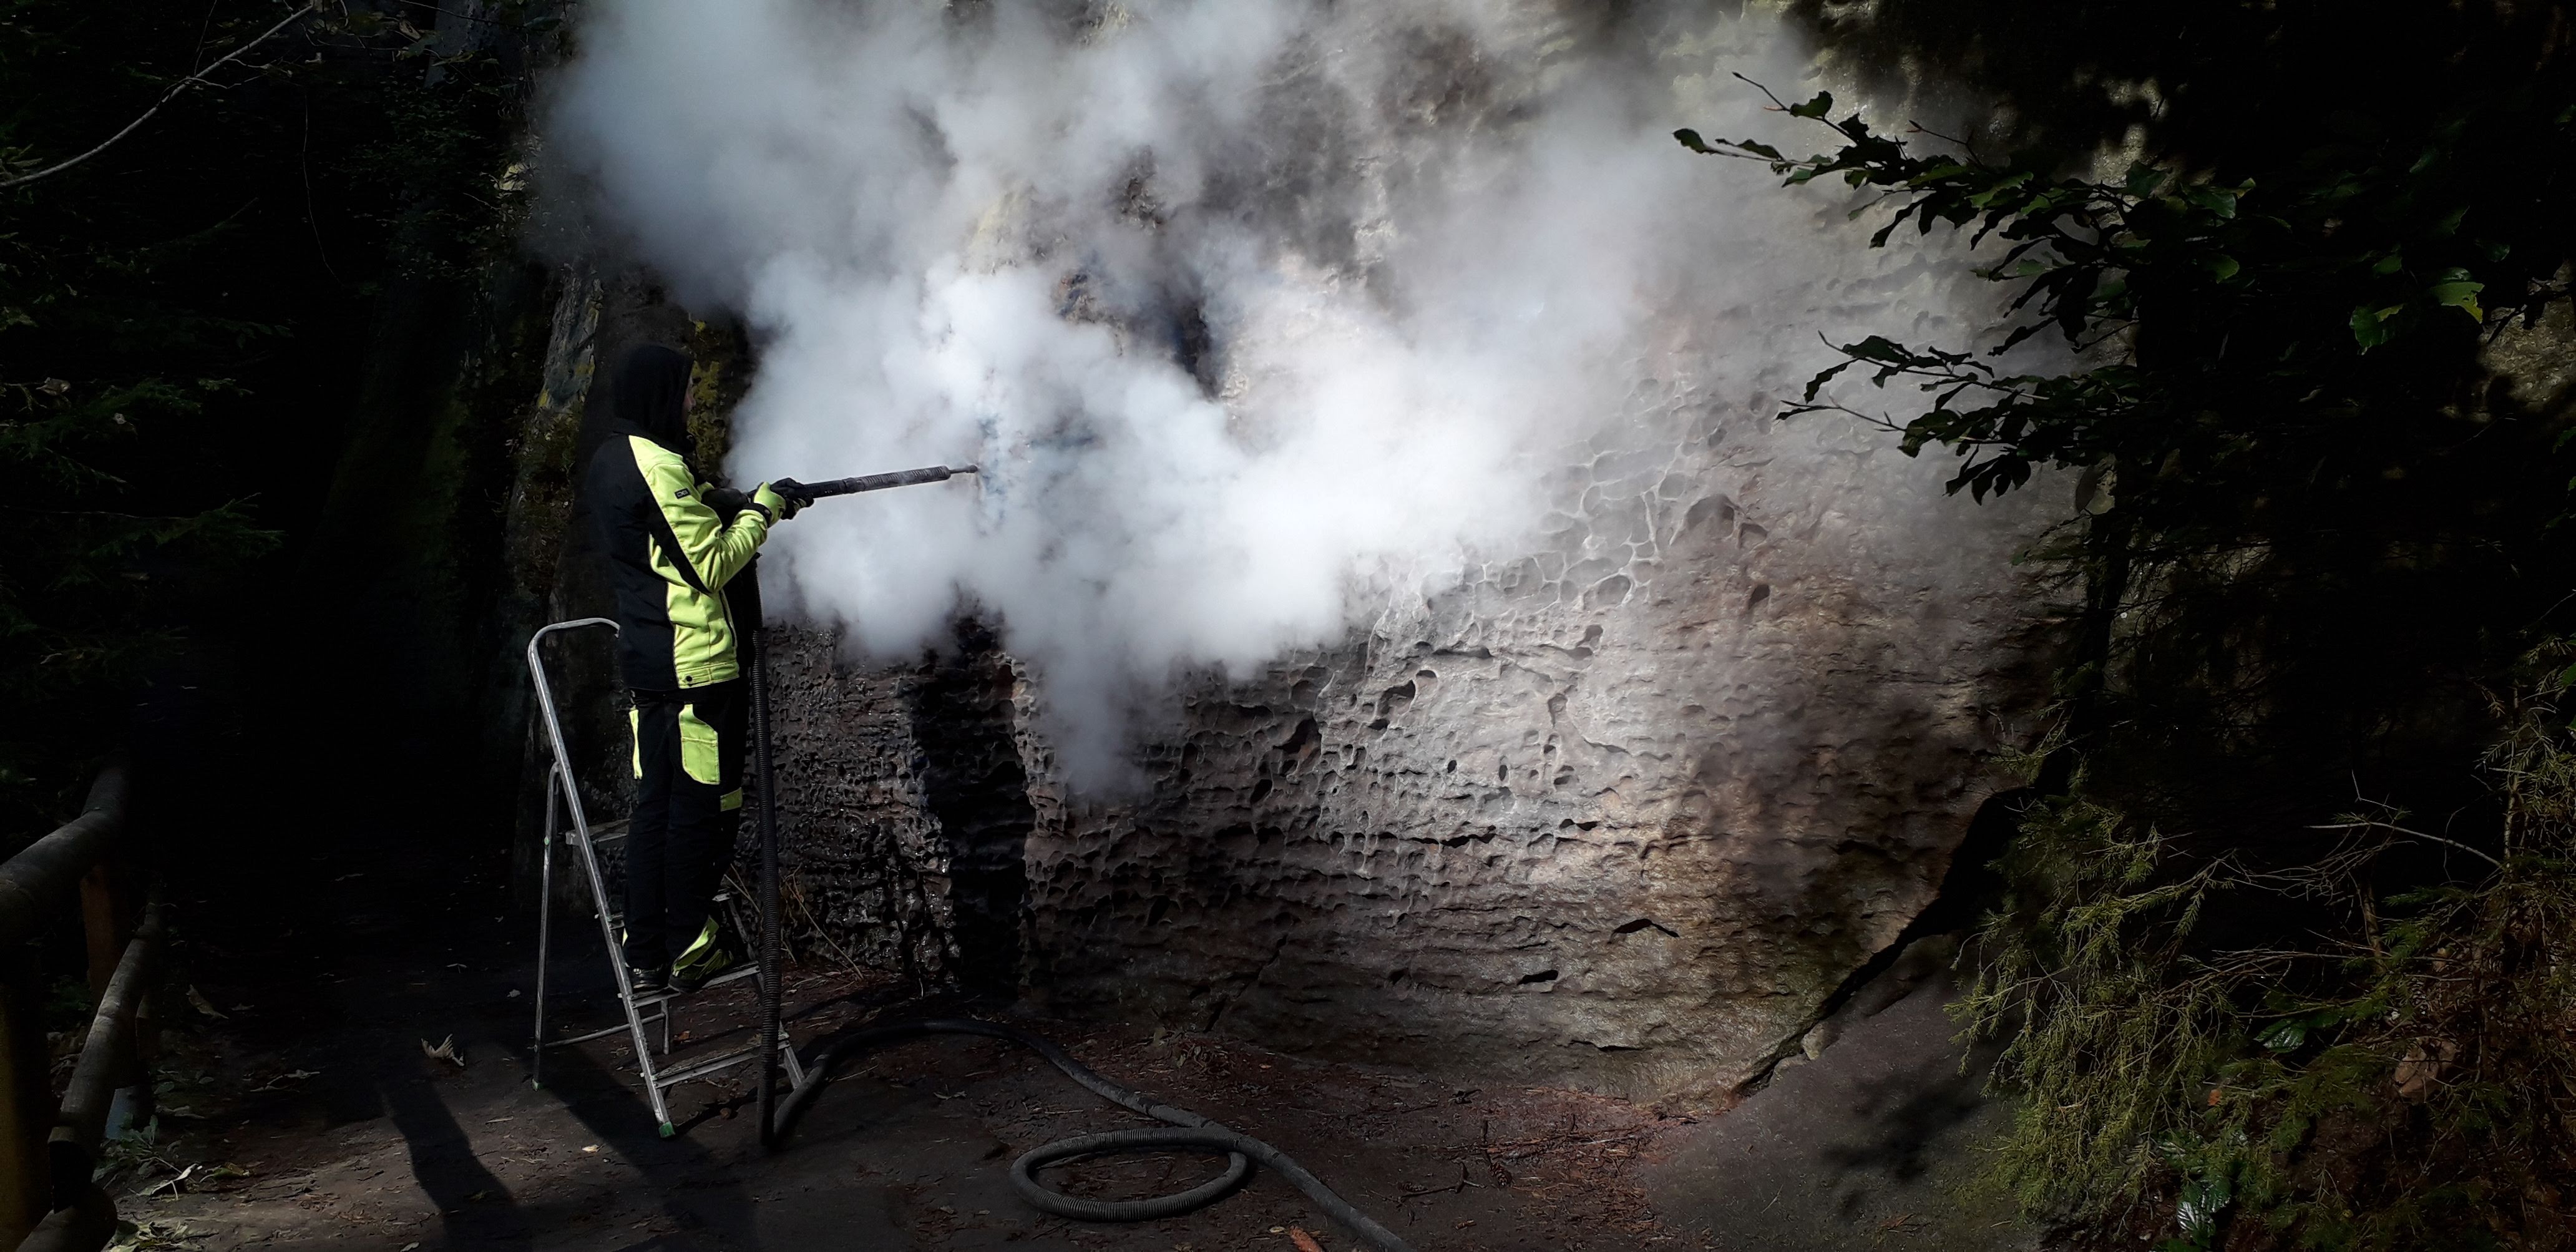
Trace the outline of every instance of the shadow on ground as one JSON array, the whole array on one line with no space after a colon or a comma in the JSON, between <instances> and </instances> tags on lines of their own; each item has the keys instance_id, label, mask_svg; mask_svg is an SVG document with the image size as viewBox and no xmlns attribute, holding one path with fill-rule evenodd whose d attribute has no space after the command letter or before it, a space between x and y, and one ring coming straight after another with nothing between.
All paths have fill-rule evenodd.
<instances>
[{"instance_id":1,"label":"shadow on ground","mask_svg":"<svg viewBox=\"0 0 2576 1252\"><path fill-rule=\"evenodd\" d=\"M1943 1008L1956 990L1945 977L1924 978L1873 1014L1858 1014L1816 1059L1782 1068L1770 1083L1729 1113L1671 1143L1669 1156L1648 1172L1643 1182L1665 1225L1695 1246L1736 1252L1837 1252L1883 1247L1929 1252L2021 1252L2039 1247L2038 1231L2017 1216L2007 1201L1978 1186L1987 1151L2012 1120L2011 1106L1981 1093L1990 1053L1970 1054Z\"/></svg>"}]
</instances>

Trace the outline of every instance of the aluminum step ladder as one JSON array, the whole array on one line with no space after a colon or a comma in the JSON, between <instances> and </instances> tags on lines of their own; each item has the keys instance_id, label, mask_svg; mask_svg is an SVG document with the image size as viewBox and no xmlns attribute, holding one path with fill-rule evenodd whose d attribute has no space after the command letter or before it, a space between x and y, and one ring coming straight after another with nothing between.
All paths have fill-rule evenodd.
<instances>
[{"instance_id":1,"label":"aluminum step ladder","mask_svg":"<svg viewBox=\"0 0 2576 1252\"><path fill-rule=\"evenodd\" d=\"M676 1133L665 1093L671 1088L762 1057L760 1043L674 1065L670 1063L672 1011L682 992L638 996L630 984L619 938L623 918L612 906L600 860L602 849L625 839L625 821L591 826L573 781L570 756L539 649L549 634L595 627L618 631L611 619L589 618L549 624L533 634L526 655L551 751L542 855L539 945L535 997L535 1029L530 1068L532 1085L542 1087L542 1062L547 1048L570 1046L624 1032L628 1033L661 1136ZM624 1023L557 1040L545 1038L551 928L553 862L558 841L578 852L625 1019ZM803 1084L805 1073L791 1041L782 1032L777 1039L778 1057L792 1088ZM748 962L705 983L710 988L758 975L760 965ZM745 933L736 892L720 892L715 903ZM647 1027L659 1023L658 1050L648 1036Z\"/></svg>"}]
</instances>

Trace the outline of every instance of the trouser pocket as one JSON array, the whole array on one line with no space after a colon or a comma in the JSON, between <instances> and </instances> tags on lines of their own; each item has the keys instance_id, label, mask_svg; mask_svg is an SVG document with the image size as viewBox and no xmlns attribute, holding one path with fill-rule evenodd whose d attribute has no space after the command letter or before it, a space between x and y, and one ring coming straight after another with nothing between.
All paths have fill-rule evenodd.
<instances>
[{"instance_id":1,"label":"trouser pocket","mask_svg":"<svg viewBox=\"0 0 2576 1252\"><path fill-rule=\"evenodd\" d=\"M682 770L689 779L700 784L717 785L722 781L722 752L717 729L698 716L695 704L681 706L678 718Z\"/></svg>"}]
</instances>

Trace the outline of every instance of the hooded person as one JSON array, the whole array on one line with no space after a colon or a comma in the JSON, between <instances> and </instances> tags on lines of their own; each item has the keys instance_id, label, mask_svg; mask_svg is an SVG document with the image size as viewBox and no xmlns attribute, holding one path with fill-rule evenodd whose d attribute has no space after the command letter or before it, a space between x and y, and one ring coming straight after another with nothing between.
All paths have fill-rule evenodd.
<instances>
[{"instance_id":1,"label":"hooded person","mask_svg":"<svg viewBox=\"0 0 2576 1252\"><path fill-rule=\"evenodd\" d=\"M609 380L610 422L587 467L584 488L613 589L622 678L631 693L636 801L627 839L624 952L631 990L638 995L693 989L740 959L720 938L711 906L739 827L749 702L740 659L741 633L758 623L738 620L727 586L750 566L771 525L806 502L763 484L747 497L709 484L694 471L685 414L690 361L672 348L644 344L627 352Z\"/></svg>"}]
</instances>

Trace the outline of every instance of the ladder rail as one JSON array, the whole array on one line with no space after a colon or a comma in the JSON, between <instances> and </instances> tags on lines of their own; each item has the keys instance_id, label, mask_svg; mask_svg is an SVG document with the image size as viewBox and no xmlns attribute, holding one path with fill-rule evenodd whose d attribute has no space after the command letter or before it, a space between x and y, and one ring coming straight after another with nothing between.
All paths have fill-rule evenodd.
<instances>
[{"instance_id":1,"label":"ladder rail","mask_svg":"<svg viewBox=\"0 0 2576 1252\"><path fill-rule=\"evenodd\" d=\"M541 847L541 891L539 901L539 929L534 998L534 1033L530 1062L531 1087L541 1089L543 1056L546 1045L545 1019L552 907L552 872L554 845L556 837L556 777L561 768L559 762L550 765L546 784L544 829Z\"/></svg>"},{"instance_id":2,"label":"ladder rail","mask_svg":"<svg viewBox=\"0 0 2576 1252\"><path fill-rule=\"evenodd\" d=\"M541 652L544 639L555 633L605 625L614 636L622 632L611 618L593 617L546 625L532 634L526 653L553 757L552 790L561 795L572 821L572 837L581 854L593 903L610 956L610 964L636 1056L657 1123L664 1135L672 1134L672 1123L652 1061L651 1044L635 1005L633 990L613 926L604 881L591 845L588 820L572 778L571 760Z\"/></svg>"}]
</instances>

